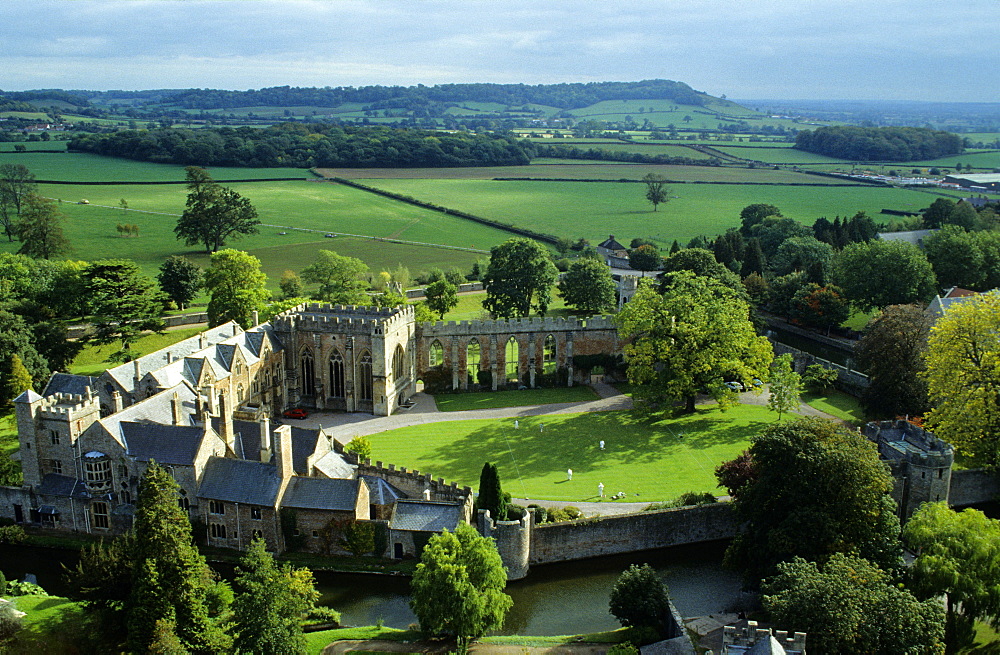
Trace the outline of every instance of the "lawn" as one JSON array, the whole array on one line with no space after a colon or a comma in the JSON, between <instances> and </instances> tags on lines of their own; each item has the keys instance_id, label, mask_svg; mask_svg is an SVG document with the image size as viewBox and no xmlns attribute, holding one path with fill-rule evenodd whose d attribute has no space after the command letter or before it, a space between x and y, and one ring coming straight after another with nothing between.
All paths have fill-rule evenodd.
<instances>
[{"instance_id":1,"label":"lawn","mask_svg":"<svg viewBox=\"0 0 1000 655\"><path fill-rule=\"evenodd\" d=\"M116 343L111 345L88 345L79 353L70 366L70 372L79 375L99 376L108 368L118 365L106 361L107 357L118 351L120 345ZM139 356L151 353L195 335L204 330L205 326L199 326L168 331L161 334L150 333L143 336L132 345L134 352Z\"/></svg>"},{"instance_id":2,"label":"lawn","mask_svg":"<svg viewBox=\"0 0 1000 655\"><path fill-rule=\"evenodd\" d=\"M519 429L513 428L514 419L443 422L397 429L370 436L375 459L406 463L410 467L461 485L476 486L484 461L496 461L506 490L515 496L575 502L596 500L597 484L604 483L607 493L627 492L629 501L649 502L670 500L687 491L723 493L714 479L714 467L747 449L750 438L775 421L777 415L763 407L742 405L723 412L713 406L701 408L693 415L647 422L628 412L606 412L518 417ZM573 469L573 481L566 480L566 469ZM606 441L605 451L598 446L601 439Z\"/></svg>"},{"instance_id":3,"label":"lawn","mask_svg":"<svg viewBox=\"0 0 1000 655\"><path fill-rule=\"evenodd\" d=\"M832 389L825 392L806 392L801 395L801 401L816 409L827 413L840 419L851 422L857 425L861 425L866 422L865 414L859 400L854 396Z\"/></svg>"},{"instance_id":4,"label":"lawn","mask_svg":"<svg viewBox=\"0 0 1000 655\"><path fill-rule=\"evenodd\" d=\"M480 320L486 315L482 303L485 298L485 292L465 293L458 296L459 304L444 316L444 321ZM564 300L555 290L545 316L562 317L571 317L577 314L567 305ZM537 316L537 312L531 312L528 316ZM588 317L590 313L584 313Z\"/></svg>"},{"instance_id":5,"label":"lawn","mask_svg":"<svg viewBox=\"0 0 1000 655\"><path fill-rule=\"evenodd\" d=\"M572 387L565 387L474 393L441 394L434 397L438 409L443 412L448 412L521 406L543 404L581 402L596 400L600 397L588 386L577 385Z\"/></svg>"},{"instance_id":6,"label":"lawn","mask_svg":"<svg viewBox=\"0 0 1000 655\"><path fill-rule=\"evenodd\" d=\"M74 654L80 652L77 639L84 632L85 614L80 604L61 597L28 595L13 599L17 608L27 614L23 621L23 628L10 640L2 644L2 652L8 655L33 655L37 653L44 653L48 655Z\"/></svg>"}]
</instances>

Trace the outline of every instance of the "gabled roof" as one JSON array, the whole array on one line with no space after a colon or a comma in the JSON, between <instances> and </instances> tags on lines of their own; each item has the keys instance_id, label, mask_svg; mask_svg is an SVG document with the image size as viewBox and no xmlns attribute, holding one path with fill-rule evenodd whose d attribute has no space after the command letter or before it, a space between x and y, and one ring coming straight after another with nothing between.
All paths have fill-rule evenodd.
<instances>
[{"instance_id":1,"label":"gabled roof","mask_svg":"<svg viewBox=\"0 0 1000 655\"><path fill-rule=\"evenodd\" d=\"M457 503L411 500L400 500L395 505L389 525L390 529L406 531L439 532L445 529L452 531L456 528L461 519L461 506Z\"/></svg>"},{"instance_id":2,"label":"gabled roof","mask_svg":"<svg viewBox=\"0 0 1000 655\"><path fill-rule=\"evenodd\" d=\"M215 348L215 355L216 361L220 363L225 370L230 371L232 368L233 357L237 347L233 344L224 343L222 344L218 344Z\"/></svg>"},{"instance_id":3,"label":"gabled roof","mask_svg":"<svg viewBox=\"0 0 1000 655\"><path fill-rule=\"evenodd\" d=\"M139 461L148 461L154 459L161 464L192 466L205 433L204 427L150 424L131 422L120 422L119 427L128 454Z\"/></svg>"},{"instance_id":4,"label":"gabled roof","mask_svg":"<svg viewBox=\"0 0 1000 655\"><path fill-rule=\"evenodd\" d=\"M343 455L332 449L314 462L314 468L327 477L332 478L351 478L355 477L356 465L349 463Z\"/></svg>"},{"instance_id":5,"label":"gabled roof","mask_svg":"<svg viewBox=\"0 0 1000 655\"><path fill-rule=\"evenodd\" d=\"M354 511L361 482L357 480L302 477L295 477L290 481L288 489L282 501L282 506L303 509L309 509L343 511Z\"/></svg>"},{"instance_id":6,"label":"gabled roof","mask_svg":"<svg viewBox=\"0 0 1000 655\"><path fill-rule=\"evenodd\" d=\"M41 483L35 488L36 494L43 495L69 497L84 499L89 498L90 494L84 482L73 477L50 473L45 475L42 479Z\"/></svg>"},{"instance_id":7,"label":"gabled roof","mask_svg":"<svg viewBox=\"0 0 1000 655\"><path fill-rule=\"evenodd\" d=\"M275 506L280 485L280 478L274 465L246 460L212 457L206 465L203 480L196 495L200 498L271 507Z\"/></svg>"},{"instance_id":8,"label":"gabled roof","mask_svg":"<svg viewBox=\"0 0 1000 655\"><path fill-rule=\"evenodd\" d=\"M56 372L50 378L41 396L47 397L56 393L63 393L77 395L85 395L87 387L91 389L93 393L97 394L97 378L93 377Z\"/></svg>"},{"instance_id":9,"label":"gabled roof","mask_svg":"<svg viewBox=\"0 0 1000 655\"><path fill-rule=\"evenodd\" d=\"M263 343L266 335L260 331L249 331L244 333L245 347L255 356L259 358L261 354Z\"/></svg>"},{"instance_id":10,"label":"gabled roof","mask_svg":"<svg viewBox=\"0 0 1000 655\"><path fill-rule=\"evenodd\" d=\"M361 480L368 486L369 492L369 500L370 504L385 505L390 505L397 500L408 498L405 494L381 478L370 476L360 476Z\"/></svg>"},{"instance_id":11,"label":"gabled roof","mask_svg":"<svg viewBox=\"0 0 1000 655\"><path fill-rule=\"evenodd\" d=\"M609 235L609 238L602 242L597 247L606 249L611 250L627 250L627 248L615 240L614 235Z\"/></svg>"},{"instance_id":12,"label":"gabled roof","mask_svg":"<svg viewBox=\"0 0 1000 655\"><path fill-rule=\"evenodd\" d=\"M184 424L189 425L193 423L196 406L195 399L197 395L191 386L185 383L181 383L140 401L125 408L121 411L101 419L97 422L116 438L121 438L120 424L127 422L146 424L173 425L173 413L171 402L175 391L181 404L181 417Z\"/></svg>"}]
</instances>

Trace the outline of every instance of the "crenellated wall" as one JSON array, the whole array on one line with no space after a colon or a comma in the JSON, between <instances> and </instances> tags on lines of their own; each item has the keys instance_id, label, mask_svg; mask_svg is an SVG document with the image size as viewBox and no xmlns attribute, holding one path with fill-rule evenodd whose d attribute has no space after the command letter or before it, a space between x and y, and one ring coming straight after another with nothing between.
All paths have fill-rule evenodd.
<instances>
[{"instance_id":1,"label":"crenellated wall","mask_svg":"<svg viewBox=\"0 0 1000 655\"><path fill-rule=\"evenodd\" d=\"M462 520L472 524L473 490L469 487L460 487L455 483L448 483L442 478L435 479L429 474L423 474L416 470L410 470L390 464L386 466L380 461L373 463L369 459L357 464L357 476L365 475L381 478L404 493L410 498L416 499L425 498L425 492L429 492L429 500L461 503L463 505Z\"/></svg>"},{"instance_id":2,"label":"crenellated wall","mask_svg":"<svg viewBox=\"0 0 1000 655\"><path fill-rule=\"evenodd\" d=\"M529 511L524 511L521 519L514 521L494 521L489 510L478 510L477 523L480 534L494 539L506 571L508 580L515 580L524 578L528 575L532 532L534 517L533 513Z\"/></svg>"}]
</instances>

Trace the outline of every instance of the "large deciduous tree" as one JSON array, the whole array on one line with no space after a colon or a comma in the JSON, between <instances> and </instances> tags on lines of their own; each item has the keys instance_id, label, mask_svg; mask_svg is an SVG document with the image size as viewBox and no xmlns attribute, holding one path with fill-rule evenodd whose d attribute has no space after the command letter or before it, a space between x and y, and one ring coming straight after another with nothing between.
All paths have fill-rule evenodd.
<instances>
[{"instance_id":1,"label":"large deciduous tree","mask_svg":"<svg viewBox=\"0 0 1000 655\"><path fill-rule=\"evenodd\" d=\"M953 304L931 329L924 376L928 383L928 394L933 408L927 416L927 424L939 437L955 446L961 453L975 458L988 465L1000 464L1000 339L1000 292L990 292Z\"/></svg>"},{"instance_id":2,"label":"large deciduous tree","mask_svg":"<svg viewBox=\"0 0 1000 655\"><path fill-rule=\"evenodd\" d=\"M933 268L940 287L956 286L969 289L979 289L986 276L984 253L980 247L978 235L968 232L964 229L955 225L944 225L938 231L927 236L924 242L924 251Z\"/></svg>"},{"instance_id":3,"label":"large deciduous tree","mask_svg":"<svg viewBox=\"0 0 1000 655\"><path fill-rule=\"evenodd\" d=\"M37 186L34 176L28 168L22 164L2 164L0 168L0 223L9 241L13 241L16 235L16 224L27 196L35 192Z\"/></svg>"},{"instance_id":4,"label":"large deciduous tree","mask_svg":"<svg viewBox=\"0 0 1000 655\"><path fill-rule=\"evenodd\" d=\"M834 285L821 286L814 283L808 283L797 290L790 300L790 314L802 324L826 330L828 335L832 328L840 325L850 317L851 312L850 303L843 290Z\"/></svg>"},{"instance_id":5,"label":"large deciduous tree","mask_svg":"<svg viewBox=\"0 0 1000 655\"><path fill-rule=\"evenodd\" d=\"M628 379L637 386L636 394L648 410L655 410L684 401L686 412L694 412L696 394L706 392L721 403L731 402L732 393L722 383L735 379L749 386L754 378L764 378L773 356L772 348L766 337L757 336L749 319L749 306L735 292L713 279L682 271L666 276L662 295L644 283L616 318L626 360L629 364Z\"/></svg>"},{"instance_id":6,"label":"large deciduous tree","mask_svg":"<svg viewBox=\"0 0 1000 655\"><path fill-rule=\"evenodd\" d=\"M757 203L746 206L740 212L741 226L740 231L747 237L751 236L751 228L756 225L761 224L765 218L775 216L780 217L781 213L779 208L773 205L761 203Z\"/></svg>"},{"instance_id":7,"label":"large deciduous tree","mask_svg":"<svg viewBox=\"0 0 1000 655\"><path fill-rule=\"evenodd\" d=\"M617 578L611 592L609 602L609 611L625 627L648 627L659 629L663 626L669 613L669 597L666 587L653 568L646 564L640 566L633 564Z\"/></svg>"},{"instance_id":8,"label":"large deciduous tree","mask_svg":"<svg viewBox=\"0 0 1000 655\"><path fill-rule=\"evenodd\" d=\"M894 305L888 307L868 324L855 350L858 368L869 376L869 385L862 394L861 399L869 416L884 419L907 415L921 415L929 409L926 380L920 374L925 368L925 355L931 327L936 318L921 305Z\"/></svg>"},{"instance_id":9,"label":"large deciduous tree","mask_svg":"<svg viewBox=\"0 0 1000 655\"><path fill-rule=\"evenodd\" d=\"M174 230L178 238L184 240L187 245L204 244L207 253L213 253L225 246L227 240L240 235L257 234L260 223L255 209L249 201L233 190L216 184L205 170L199 167L190 166L185 169L189 192L185 209Z\"/></svg>"},{"instance_id":10,"label":"large deciduous tree","mask_svg":"<svg viewBox=\"0 0 1000 655\"><path fill-rule=\"evenodd\" d=\"M425 297L428 308L437 313L441 319L458 304L457 286L446 280L442 279L432 283L425 288Z\"/></svg>"},{"instance_id":11,"label":"large deciduous tree","mask_svg":"<svg viewBox=\"0 0 1000 655\"><path fill-rule=\"evenodd\" d=\"M558 276L558 272L544 247L535 241L525 238L512 238L502 244L491 247L491 259L483 279L486 296L482 306L498 318L526 317L533 309L543 316L551 300L551 290Z\"/></svg>"},{"instance_id":12,"label":"large deciduous tree","mask_svg":"<svg viewBox=\"0 0 1000 655\"><path fill-rule=\"evenodd\" d=\"M835 552L824 565L798 558L778 565L778 574L764 586L763 604L777 627L787 630L807 633L809 650L824 653L869 653L875 655L897 655L901 653L943 653L945 631L944 613L939 603L932 600L919 601L912 593L893 584L892 577L867 560Z\"/></svg>"},{"instance_id":13,"label":"large deciduous tree","mask_svg":"<svg viewBox=\"0 0 1000 655\"><path fill-rule=\"evenodd\" d=\"M642 180L646 187L645 197L653 206L655 212L659 204L667 202L668 198L668 190L665 186L666 181L661 175L654 173L649 173L642 178Z\"/></svg>"},{"instance_id":14,"label":"large deciduous tree","mask_svg":"<svg viewBox=\"0 0 1000 655\"><path fill-rule=\"evenodd\" d=\"M506 582L506 574L499 554L492 540L480 536L474 528L466 524L459 524L454 533L446 531L430 538L412 577L410 606L418 618L422 631L430 635L448 635L456 638L460 652L466 653L469 641L501 626L514 601L503 592Z\"/></svg>"},{"instance_id":15,"label":"large deciduous tree","mask_svg":"<svg viewBox=\"0 0 1000 655\"><path fill-rule=\"evenodd\" d=\"M845 292L854 305L865 312L890 305L930 301L936 290L936 279L931 265L924 254L917 246L901 241L874 240L869 242L848 244L841 252L834 262L833 279Z\"/></svg>"},{"instance_id":16,"label":"large deciduous tree","mask_svg":"<svg viewBox=\"0 0 1000 655\"><path fill-rule=\"evenodd\" d=\"M138 266L132 260L101 260L89 264L83 274L93 316L94 342L101 344L112 344L120 342L120 349L109 357L109 361L130 361L134 359L131 349L132 342L145 330L160 332L165 328L161 315L162 305L158 298L158 293L152 280L142 274Z\"/></svg>"},{"instance_id":17,"label":"large deciduous tree","mask_svg":"<svg viewBox=\"0 0 1000 655\"><path fill-rule=\"evenodd\" d=\"M857 554L888 570L896 568L900 562L899 525L895 503L890 496L893 480L885 464L880 461L874 444L862 435L830 421L809 416L770 426L753 439L750 451L752 473L745 483L733 490L734 510L745 528L731 543L726 556L728 562L742 569L750 585L775 572L777 564L797 556L813 561L823 561L836 551Z\"/></svg>"},{"instance_id":18,"label":"large deciduous tree","mask_svg":"<svg viewBox=\"0 0 1000 655\"><path fill-rule=\"evenodd\" d=\"M769 380L769 387L768 408L777 412L779 422L783 413L791 412L799 408L801 391L801 376L792 369L792 360L791 355L785 354L775 358L772 367Z\"/></svg>"},{"instance_id":19,"label":"large deciduous tree","mask_svg":"<svg viewBox=\"0 0 1000 655\"><path fill-rule=\"evenodd\" d=\"M240 560L235 577L233 610L235 639L234 644L241 653L304 653L306 646L301 624L303 616L312 608L319 595L314 588L311 572L307 569L295 569L289 564L278 566L261 538L252 541L247 551Z\"/></svg>"},{"instance_id":20,"label":"large deciduous tree","mask_svg":"<svg viewBox=\"0 0 1000 655\"><path fill-rule=\"evenodd\" d=\"M662 266L663 259L654 245L648 244L642 244L630 251L628 259L630 268L644 272L649 271L659 270Z\"/></svg>"},{"instance_id":21,"label":"large deciduous tree","mask_svg":"<svg viewBox=\"0 0 1000 655\"><path fill-rule=\"evenodd\" d=\"M211 296L208 306L209 322L212 327L233 320L245 329L251 326L253 311L263 311L270 294L265 288L266 276L262 271L259 259L245 252L230 249L226 249L212 254L211 265L205 275L205 287Z\"/></svg>"},{"instance_id":22,"label":"large deciduous tree","mask_svg":"<svg viewBox=\"0 0 1000 655\"><path fill-rule=\"evenodd\" d=\"M18 253L39 259L49 259L70 251L69 241L63 233L62 224L63 214L58 210L55 202L30 192L22 201L21 209L14 228L17 237L21 243Z\"/></svg>"},{"instance_id":23,"label":"large deciduous tree","mask_svg":"<svg viewBox=\"0 0 1000 655\"><path fill-rule=\"evenodd\" d=\"M36 349L31 339L32 332L24 318L0 307L0 380L10 380L13 373L15 354L20 359L22 364L28 371L37 389L44 383L50 372L47 361ZM5 407L15 396L9 395L7 385L0 385L0 407Z\"/></svg>"},{"instance_id":24,"label":"large deciduous tree","mask_svg":"<svg viewBox=\"0 0 1000 655\"><path fill-rule=\"evenodd\" d=\"M609 267L599 260L591 258L582 258L573 262L558 284L558 291L567 304L582 312L599 313L613 309L615 305L615 284Z\"/></svg>"},{"instance_id":25,"label":"large deciduous tree","mask_svg":"<svg viewBox=\"0 0 1000 655\"><path fill-rule=\"evenodd\" d=\"M157 277L161 290L177 305L178 309L184 309L197 295L204 283L204 273L201 268L185 257L174 255L167 258L160 267L160 272Z\"/></svg>"},{"instance_id":26,"label":"large deciduous tree","mask_svg":"<svg viewBox=\"0 0 1000 655\"><path fill-rule=\"evenodd\" d=\"M177 637L188 650L201 653L226 651L230 644L219 623L210 617L208 602L212 585L212 574L193 542L188 514L178 506L178 486L169 473L152 461L140 480L138 499L135 511L132 590L128 601L128 652L146 652L154 638L157 620L174 622Z\"/></svg>"},{"instance_id":27,"label":"large deciduous tree","mask_svg":"<svg viewBox=\"0 0 1000 655\"><path fill-rule=\"evenodd\" d=\"M315 295L316 299L336 304L353 305L371 304L369 295L365 292L368 286L366 277L369 272L368 266L359 259L340 255L330 250L320 250L315 262L302 270L301 277L307 283L319 285Z\"/></svg>"},{"instance_id":28,"label":"large deciduous tree","mask_svg":"<svg viewBox=\"0 0 1000 655\"><path fill-rule=\"evenodd\" d=\"M986 517L982 512L970 508L957 513L942 502L923 504L912 516L904 528L903 535L906 542L918 555L908 572L909 581L918 596L929 599L946 598L948 637L949 645L958 646L971 631L973 621L988 621L995 626L1000 624L1000 521Z\"/></svg>"}]
</instances>

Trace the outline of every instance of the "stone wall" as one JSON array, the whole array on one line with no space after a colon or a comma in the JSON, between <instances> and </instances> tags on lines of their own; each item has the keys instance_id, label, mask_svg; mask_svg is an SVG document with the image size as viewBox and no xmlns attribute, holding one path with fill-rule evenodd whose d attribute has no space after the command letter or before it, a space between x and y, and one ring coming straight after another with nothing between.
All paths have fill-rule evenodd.
<instances>
[{"instance_id":1,"label":"stone wall","mask_svg":"<svg viewBox=\"0 0 1000 655\"><path fill-rule=\"evenodd\" d=\"M524 511L521 519L516 521L495 521L491 518L489 510L478 510L478 530L483 536L495 539L497 548L503 562L507 575L507 580L516 580L526 577L529 567L529 558L533 523L534 519L532 512Z\"/></svg>"},{"instance_id":2,"label":"stone wall","mask_svg":"<svg viewBox=\"0 0 1000 655\"><path fill-rule=\"evenodd\" d=\"M953 506L958 507L1000 500L1000 473L983 469L971 469L969 470L952 470L951 475L951 483L949 493L949 503Z\"/></svg>"},{"instance_id":3,"label":"stone wall","mask_svg":"<svg viewBox=\"0 0 1000 655\"><path fill-rule=\"evenodd\" d=\"M728 503L712 504L659 511L540 525L534 527L531 543L530 564L577 560L605 555L623 553L732 538L738 530Z\"/></svg>"},{"instance_id":4,"label":"stone wall","mask_svg":"<svg viewBox=\"0 0 1000 655\"><path fill-rule=\"evenodd\" d=\"M867 375L858 371L844 366L815 356L772 339L771 342L775 355L791 354L793 358L793 368L796 372L803 373L807 367L813 364L819 364L826 368L834 370L838 373L837 387L853 395L858 395L869 386L869 379Z\"/></svg>"},{"instance_id":5,"label":"stone wall","mask_svg":"<svg viewBox=\"0 0 1000 655\"><path fill-rule=\"evenodd\" d=\"M471 487L460 487L455 483L446 483L443 478L433 479L431 474L423 474L416 470L410 471L403 467L396 468L392 463L385 467L381 461L373 463L369 459L358 463L357 476L365 475L381 478L404 493L408 498L415 499L425 498L425 492L429 492L428 500L461 503L463 507L461 520L472 524L473 493ZM335 448L339 453L342 446L335 443Z\"/></svg>"}]
</instances>

